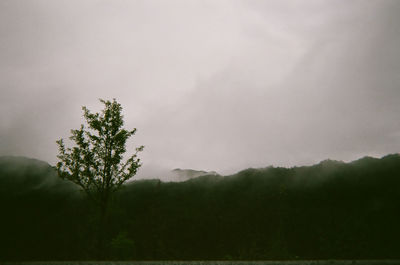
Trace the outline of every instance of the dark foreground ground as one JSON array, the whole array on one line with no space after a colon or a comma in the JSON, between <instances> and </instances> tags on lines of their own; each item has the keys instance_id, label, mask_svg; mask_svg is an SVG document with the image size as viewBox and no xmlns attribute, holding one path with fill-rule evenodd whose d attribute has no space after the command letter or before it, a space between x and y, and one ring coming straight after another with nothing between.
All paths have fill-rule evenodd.
<instances>
[{"instance_id":1,"label":"dark foreground ground","mask_svg":"<svg viewBox=\"0 0 400 265\"><path fill-rule=\"evenodd\" d=\"M5 265L66 265L94 265L98 264L105 265L164 265L162 264L171 265L241 265L396 265L400 264L400 260L315 260L311 261L304 260L300 261L80 261L82 262L76 261L70 262L66 261L60 262L55 261L53 262L16 262L0 263L0 264Z\"/></svg>"}]
</instances>

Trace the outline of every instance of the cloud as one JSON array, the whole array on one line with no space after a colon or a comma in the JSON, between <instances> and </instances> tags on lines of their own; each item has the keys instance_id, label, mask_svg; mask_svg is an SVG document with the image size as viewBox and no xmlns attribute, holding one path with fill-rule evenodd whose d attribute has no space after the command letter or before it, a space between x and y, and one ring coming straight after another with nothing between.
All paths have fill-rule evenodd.
<instances>
[{"instance_id":1,"label":"cloud","mask_svg":"<svg viewBox=\"0 0 400 265\"><path fill-rule=\"evenodd\" d=\"M380 155L399 151L400 124L396 122L399 111L400 55L397 51L400 42L398 10L400 6L397 1L281 1L70 1L63 3L42 0L33 2L2 1L0 9L0 86L2 93L0 100L0 154L28 155L54 163L57 150L54 140L68 137L69 130L82 123L80 106L84 105L95 112L100 109L97 98L117 98L124 108L127 127L138 127L138 133L130 147L146 144L143 161L149 173L179 167L230 172L251 166L310 164L325 159L351 160L364 155Z\"/></svg>"}]
</instances>

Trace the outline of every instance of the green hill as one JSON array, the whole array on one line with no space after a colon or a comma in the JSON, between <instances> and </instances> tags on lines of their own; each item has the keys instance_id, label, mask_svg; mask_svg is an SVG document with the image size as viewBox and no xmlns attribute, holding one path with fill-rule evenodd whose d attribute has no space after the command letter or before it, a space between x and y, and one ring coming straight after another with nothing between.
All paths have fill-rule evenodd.
<instances>
[{"instance_id":1,"label":"green hill","mask_svg":"<svg viewBox=\"0 0 400 265\"><path fill-rule=\"evenodd\" d=\"M178 183L171 182L165 183L155 180L137 180L126 185L114 200L106 233L109 244L107 256L111 259L169 260L272 259L381 259L400 258L400 155L394 154L379 159L367 157L350 163L327 160L313 166L286 168L269 167L260 169L247 169L230 176L206 175ZM5 260L81 260L94 258L96 235L96 211L74 185L58 179L53 168L44 162L22 158L0 158L0 195L2 206L0 256Z\"/></svg>"}]
</instances>

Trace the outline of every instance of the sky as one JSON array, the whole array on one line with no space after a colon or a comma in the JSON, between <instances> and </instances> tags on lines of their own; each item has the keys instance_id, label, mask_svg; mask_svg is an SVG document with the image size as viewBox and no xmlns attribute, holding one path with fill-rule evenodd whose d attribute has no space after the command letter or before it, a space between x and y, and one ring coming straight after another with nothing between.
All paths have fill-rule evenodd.
<instances>
[{"instance_id":1,"label":"sky","mask_svg":"<svg viewBox=\"0 0 400 265\"><path fill-rule=\"evenodd\" d=\"M137 133L128 143L128 151L145 144L145 150L140 155L143 165L138 174L139 178L153 177L173 168L189 168L229 174L250 167L310 165L326 159L349 161L366 156L379 156L400 151L400 1L394 0L268 0L264 1L244 0L112 0L1 0L0 6L0 155L28 156L55 164L58 151L55 140L69 137L71 129L77 129L83 121L81 107L86 106L95 113L103 108L98 99L115 99L122 105L127 129L137 128Z\"/></svg>"}]
</instances>

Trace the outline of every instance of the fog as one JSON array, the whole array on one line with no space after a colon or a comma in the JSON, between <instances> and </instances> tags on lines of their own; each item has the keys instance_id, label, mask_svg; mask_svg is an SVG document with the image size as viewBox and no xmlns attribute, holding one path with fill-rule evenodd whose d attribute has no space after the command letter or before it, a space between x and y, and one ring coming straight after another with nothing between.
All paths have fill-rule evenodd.
<instances>
[{"instance_id":1,"label":"fog","mask_svg":"<svg viewBox=\"0 0 400 265\"><path fill-rule=\"evenodd\" d=\"M159 175L174 168L190 168L227 174L249 167L308 165L328 158L349 161L366 155L377 156L398 152L400 148L400 124L398 120L400 93L400 16L400 3L394 0L372 1L192 1L74 1L56 2L48 0L24 1L5 0L0 2L0 155L21 155L56 163L57 152L56 139L68 137L70 129L77 128L83 122L81 105L98 112L102 107L97 98L116 99L122 104L127 127L139 129L128 148L145 145L139 177Z\"/></svg>"}]
</instances>

